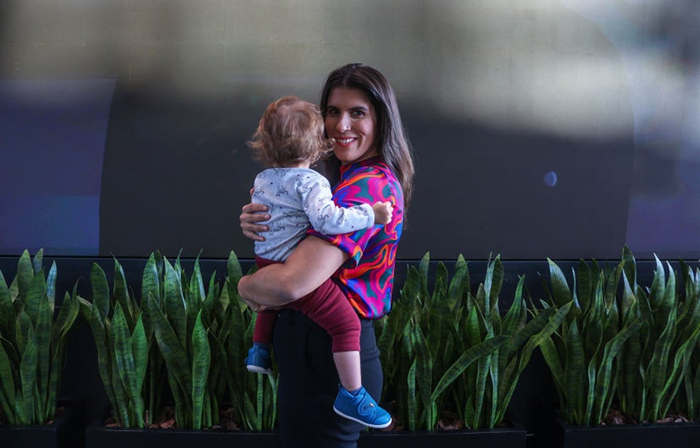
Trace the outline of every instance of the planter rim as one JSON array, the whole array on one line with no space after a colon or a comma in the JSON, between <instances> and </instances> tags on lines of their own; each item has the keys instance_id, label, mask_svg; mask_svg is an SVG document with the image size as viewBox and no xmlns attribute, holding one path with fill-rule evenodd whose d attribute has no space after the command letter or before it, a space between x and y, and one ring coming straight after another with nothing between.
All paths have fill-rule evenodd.
<instances>
[{"instance_id":1,"label":"planter rim","mask_svg":"<svg viewBox=\"0 0 700 448\"><path fill-rule=\"evenodd\" d=\"M24 430L28 429L37 430L53 430L65 426L68 421L72 419L73 411L72 406L78 405L80 399L72 397L65 397L57 400L56 404L57 410L60 406L65 408L59 416L58 412L52 422L47 424L29 425L0 425L0 430Z\"/></svg>"}]
</instances>

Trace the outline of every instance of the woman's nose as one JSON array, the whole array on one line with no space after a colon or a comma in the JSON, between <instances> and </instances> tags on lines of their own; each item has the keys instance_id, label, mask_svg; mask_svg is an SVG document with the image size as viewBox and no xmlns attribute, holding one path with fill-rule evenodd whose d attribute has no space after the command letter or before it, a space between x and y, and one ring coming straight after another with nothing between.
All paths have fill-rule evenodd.
<instances>
[{"instance_id":1,"label":"woman's nose","mask_svg":"<svg viewBox=\"0 0 700 448\"><path fill-rule=\"evenodd\" d=\"M339 117L336 128L340 132L344 132L350 129L350 121L348 116L344 114Z\"/></svg>"}]
</instances>

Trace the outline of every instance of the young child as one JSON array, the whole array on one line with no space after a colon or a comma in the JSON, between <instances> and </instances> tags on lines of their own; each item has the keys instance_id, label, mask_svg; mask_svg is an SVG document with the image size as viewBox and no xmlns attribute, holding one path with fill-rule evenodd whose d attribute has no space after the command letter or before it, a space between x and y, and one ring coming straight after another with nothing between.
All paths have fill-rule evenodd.
<instances>
[{"instance_id":1,"label":"young child","mask_svg":"<svg viewBox=\"0 0 700 448\"><path fill-rule=\"evenodd\" d=\"M268 106L249 145L255 151L257 158L269 167L255 178L252 202L266 204L271 218L266 224L270 227L263 242L255 242L256 261L259 267L286 260L311 225L316 231L326 234L342 234L389 223L394 209L389 202L360 205L344 209L335 205L327 179L309 167L329 152L323 134L323 120L317 106L292 96L284 96ZM314 292L285 306L303 313L328 332L332 339L333 356L340 379L339 392L334 405L335 413L373 428L385 428L391 424L391 416L375 402L362 386L359 350L360 320L345 295L332 280L328 279ZM278 311L261 311L257 316L252 346L246 359L247 369L252 372L270 374L272 335ZM360 402L369 400L369 409L359 409Z\"/></svg>"}]
</instances>

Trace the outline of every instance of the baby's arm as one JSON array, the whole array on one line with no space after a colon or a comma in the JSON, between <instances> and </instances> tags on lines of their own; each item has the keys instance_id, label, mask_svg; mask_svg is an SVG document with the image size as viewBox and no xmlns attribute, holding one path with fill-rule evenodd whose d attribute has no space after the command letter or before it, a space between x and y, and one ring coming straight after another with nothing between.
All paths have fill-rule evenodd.
<instances>
[{"instance_id":1,"label":"baby's arm","mask_svg":"<svg viewBox=\"0 0 700 448\"><path fill-rule=\"evenodd\" d=\"M391 213L393 209L389 203L363 204L351 207L339 207L332 201L332 193L328 181L319 175L319 178L300 186L299 191L302 196L303 208L314 230L324 234L331 235L349 233L373 227L375 223L380 224L387 224L391 219Z\"/></svg>"}]
</instances>

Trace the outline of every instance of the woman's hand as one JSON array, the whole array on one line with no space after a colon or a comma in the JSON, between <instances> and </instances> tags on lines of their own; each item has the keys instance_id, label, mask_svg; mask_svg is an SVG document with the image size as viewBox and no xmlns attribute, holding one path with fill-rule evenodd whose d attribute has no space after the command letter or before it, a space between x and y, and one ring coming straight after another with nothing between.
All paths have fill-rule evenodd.
<instances>
[{"instance_id":1,"label":"woman's hand","mask_svg":"<svg viewBox=\"0 0 700 448\"><path fill-rule=\"evenodd\" d=\"M259 242L265 241L264 237L260 235L261 232L265 232L269 230L269 226L257 223L270 220L270 215L267 213L268 207L262 204L250 203L242 207L242 212L239 218L242 232L246 237Z\"/></svg>"},{"instance_id":2,"label":"woman's hand","mask_svg":"<svg viewBox=\"0 0 700 448\"><path fill-rule=\"evenodd\" d=\"M259 312L264 311L272 308L267 306L258 304L259 303L254 302L243 297L241 297L241 298L246 305L254 312Z\"/></svg>"}]
</instances>

